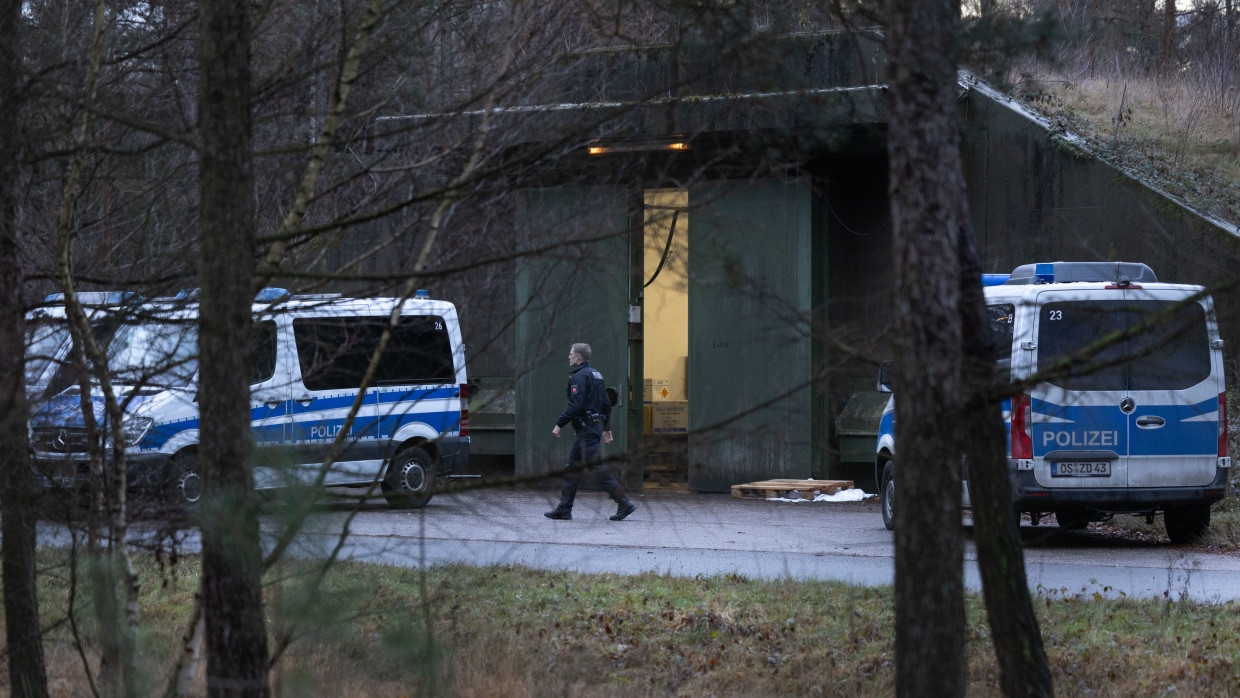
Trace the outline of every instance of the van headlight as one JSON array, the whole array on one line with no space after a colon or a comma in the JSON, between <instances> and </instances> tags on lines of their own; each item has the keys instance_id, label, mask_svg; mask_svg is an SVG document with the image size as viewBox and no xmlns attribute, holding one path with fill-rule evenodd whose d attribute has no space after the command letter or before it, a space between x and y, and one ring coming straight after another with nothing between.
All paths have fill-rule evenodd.
<instances>
[{"instance_id":1,"label":"van headlight","mask_svg":"<svg viewBox=\"0 0 1240 698\"><path fill-rule=\"evenodd\" d=\"M126 446L132 446L140 442L147 434L150 430L153 424L153 418L149 417L130 417L125 420L123 426L123 430Z\"/></svg>"}]
</instances>

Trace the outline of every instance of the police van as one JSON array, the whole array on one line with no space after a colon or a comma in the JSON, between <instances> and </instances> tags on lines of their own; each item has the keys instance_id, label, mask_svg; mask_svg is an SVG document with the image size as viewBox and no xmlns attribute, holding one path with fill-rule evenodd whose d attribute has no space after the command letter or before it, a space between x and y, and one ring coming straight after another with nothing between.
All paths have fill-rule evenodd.
<instances>
[{"instance_id":1,"label":"police van","mask_svg":"<svg viewBox=\"0 0 1240 698\"><path fill-rule=\"evenodd\" d=\"M1043 515L1054 514L1061 528L1078 528L1123 512L1152 517L1161 511L1169 537L1177 543L1194 539L1209 526L1210 506L1224 497L1230 465L1227 449L1227 418L1222 347L1211 299L1200 286L1158 282L1149 266L1137 263L1056 262L1022 265L1008 275L990 276L984 291L992 333L1002 350L998 368L1013 384L1030 386L1002 403L1007 433L1007 462L1017 511L1029 514L1035 525ZM875 467L884 522L890 530L893 526L897 453L893 395L880 420ZM963 487L964 506L971 506L967 479Z\"/></svg>"},{"instance_id":2,"label":"police van","mask_svg":"<svg viewBox=\"0 0 1240 698\"><path fill-rule=\"evenodd\" d=\"M348 298L332 294L291 296L279 289L267 289L255 299L250 408L256 485L262 489L317 483L323 466L342 430L341 445L320 483L331 487L380 487L390 506L401 508L422 507L430 500L436 478L466 466L470 447L465 358L455 305L419 291L415 298ZM198 394L212 388L198 383L198 306L189 293L173 299L157 300L120 312L106 339L109 375L124 410L125 457L130 482L141 488L158 490L183 503L194 505L201 495L198 460L199 430ZM89 472L88 438L107 439L87 433L77 380L55 375L48 384L60 391L32 410L30 432L36 468L54 484L80 489ZM370 381L363 381L384 332L390 325L391 334ZM98 424L104 424L103 395L96 384L91 393ZM356 403L356 416L345 424Z\"/></svg>"}]
</instances>

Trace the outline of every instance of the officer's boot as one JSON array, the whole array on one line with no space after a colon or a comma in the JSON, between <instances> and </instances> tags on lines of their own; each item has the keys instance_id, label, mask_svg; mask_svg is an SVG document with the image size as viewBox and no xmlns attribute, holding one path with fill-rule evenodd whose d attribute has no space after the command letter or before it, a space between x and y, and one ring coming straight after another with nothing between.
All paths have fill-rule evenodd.
<instances>
[{"instance_id":1,"label":"officer's boot","mask_svg":"<svg viewBox=\"0 0 1240 698\"><path fill-rule=\"evenodd\" d=\"M636 504L626 497L624 497L618 504L617 513L608 518L613 521L621 521L636 510Z\"/></svg>"},{"instance_id":2,"label":"officer's boot","mask_svg":"<svg viewBox=\"0 0 1240 698\"><path fill-rule=\"evenodd\" d=\"M552 510L544 513L547 518L558 520L572 520L572 504L566 504L562 501Z\"/></svg>"}]
</instances>

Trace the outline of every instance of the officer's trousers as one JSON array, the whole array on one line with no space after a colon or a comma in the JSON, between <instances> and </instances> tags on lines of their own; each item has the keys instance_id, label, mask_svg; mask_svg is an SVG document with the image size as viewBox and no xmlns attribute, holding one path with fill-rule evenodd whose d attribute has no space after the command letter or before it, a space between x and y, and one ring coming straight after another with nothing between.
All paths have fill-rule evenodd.
<instances>
[{"instance_id":1,"label":"officer's trousers","mask_svg":"<svg viewBox=\"0 0 1240 698\"><path fill-rule=\"evenodd\" d=\"M559 506L564 509L572 507L583 471L588 471L593 475L598 486L608 493L611 499L617 503L623 502L626 498L624 490L605 464L598 462L601 443L601 430L587 428L576 432L570 455L562 479L562 488Z\"/></svg>"}]
</instances>

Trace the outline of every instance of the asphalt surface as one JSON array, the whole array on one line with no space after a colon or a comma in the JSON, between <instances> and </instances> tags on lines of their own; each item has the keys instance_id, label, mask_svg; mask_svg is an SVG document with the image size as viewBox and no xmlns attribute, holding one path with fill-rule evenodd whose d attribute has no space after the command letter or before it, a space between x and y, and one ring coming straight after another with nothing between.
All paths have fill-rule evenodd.
<instances>
[{"instance_id":1,"label":"asphalt surface","mask_svg":"<svg viewBox=\"0 0 1240 698\"><path fill-rule=\"evenodd\" d=\"M639 508L624 522L609 521L616 508L602 493L586 491L579 494L572 521L554 521L542 515L556 504L557 490L487 489L434 497L425 510L394 511L378 500L364 504L359 511L346 500L325 500L317 508L289 553L303 558L339 557L392 565L415 566L460 562L481 565L520 565L546 569L628 574L651 573L687 576L736 574L748 577L836 580L859 585L890 585L894 578L894 536L883 527L876 499L854 503L792 502L737 499L724 495L658 490L632 495ZM1240 555L1087 531L1065 533L1052 524L1035 527L1022 526L1029 586L1043 594L1184 599L1212 602L1240 599ZM201 549L196 532L181 532L171 540L153 522L135 524L131 530L136 542L193 553ZM971 525L961 523L966 540L964 571L967 588L980 590ZM67 543L69 533L63 526L43 524L40 535L44 544ZM264 522L269 535L278 527L274 516Z\"/></svg>"},{"instance_id":2,"label":"asphalt surface","mask_svg":"<svg viewBox=\"0 0 1240 698\"><path fill-rule=\"evenodd\" d=\"M861 585L890 585L895 577L893 535L883 527L876 499L856 503L790 502L737 499L722 495L657 490L632 497L639 507L625 522L609 521L616 506L599 492L580 493L571 521L553 521L542 515L555 504L557 492L532 490L484 490L452 495L437 495L426 509L414 512L394 511L377 504L353 517L342 553L347 557L401 565L429 565L454 562L521 565L549 569L632 574L646 572L684 576L734 574L750 577L836 580ZM1026 526L1022 530L1026 546L1027 577L1031 588L1053 595L1093 595L1171 598L1214 602L1240 598L1240 556L1173 544L1119 538L1088 532L1063 532L1054 525ZM347 515L342 506L327 506L313 518L314 533L303 536L296 554L320 557L336 545ZM969 589L980 589L971 525L961 525L966 538L965 580Z\"/></svg>"}]
</instances>

